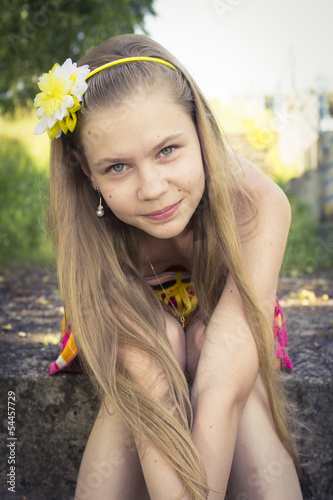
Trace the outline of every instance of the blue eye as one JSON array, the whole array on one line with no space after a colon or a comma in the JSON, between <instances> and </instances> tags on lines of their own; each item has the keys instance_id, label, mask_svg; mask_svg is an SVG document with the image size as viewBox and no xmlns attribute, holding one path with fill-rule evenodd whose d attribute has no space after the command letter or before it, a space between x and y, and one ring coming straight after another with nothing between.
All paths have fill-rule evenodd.
<instances>
[{"instance_id":1,"label":"blue eye","mask_svg":"<svg viewBox=\"0 0 333 500\"><path fill-rule=\"evenodd\" d=\"M171 154L175 148L174 146L168 146L170 147L166 147L161 150L160 153L161 156L167 156Z\"/></svg>"},{"instance_id":2,"label":"blue eye","mask_svg":"<svg viewBox=\"0 0 333 500\"><path fill-rule=\"evenodd\" d=\"M110 171L112 171L116 173L121 173L125 169L126 165L122 164L118 164L114 165L110 167Z\"/></svg>"}]
</instances>

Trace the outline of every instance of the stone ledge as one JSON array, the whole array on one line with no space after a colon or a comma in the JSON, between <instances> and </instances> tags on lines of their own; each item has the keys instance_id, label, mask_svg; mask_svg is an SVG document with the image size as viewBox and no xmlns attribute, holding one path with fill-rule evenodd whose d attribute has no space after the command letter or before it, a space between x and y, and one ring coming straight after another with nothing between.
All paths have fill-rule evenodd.
<instances>
[{"instance_id":1,"label":"stone ledge","mask_svg":"<svg viewBox=\"0 0 333 500\"><path fill-rule=\"evenodd\" d=\"M74 494L72 490L64 489L66 490L61 490L57 488L45 488L38 485L38 489L29 490L25 488L17 488L14 494L6 489L0 487L0 496L1 500L20 500L24 499L29 500L73 500Z\"/></svg>"},{"instance_id":2,"label":"stone ledge","mask_svg":"<svg viewBox=\"0 0 333 500\"><path fill-rule=\"evenodd\" d=\"M88 378L84 375L61 374L51 377L47 375L48 364L55 359L59 350L58 346L25 343L7 343L1 345L0 366L0 377L2 392L0 407L1 420L3 423L1 441L1 457L7 457L8 453L5 447L6 439L7 391L14 391L16 395L16 435L17 439L16 452L16 484L19 496L11 496L7 498L22 498L21 490L28 500L54 499L43 491L66 492L56 498L63 500L73 498L75 483L81 459L98 407L98 401ZM332 370L333 344L328 331L317 335L308 331L303 335L298 335L292 343L291 356L295 367L292 375L284 374L286 386L298 408L298 415L307 427L299 429L297 441L303 467L302 486L305 500L323 499L328 500L333 499L332 457L333 453L332 438L333 423ZM1 487L6 484L7 464L6 458L0 463ZM1 498L7 499L4 492Z\"/></svg>"}]
</instances>

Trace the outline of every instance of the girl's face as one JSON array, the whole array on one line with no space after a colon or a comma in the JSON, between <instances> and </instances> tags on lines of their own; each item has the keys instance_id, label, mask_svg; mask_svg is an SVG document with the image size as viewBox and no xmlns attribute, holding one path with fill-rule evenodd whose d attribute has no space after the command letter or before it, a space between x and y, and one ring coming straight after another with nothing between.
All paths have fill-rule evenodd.
<instances>
[{"instance_id":1,"label":"girl's face","mask_svg":"<svg viewBox=\"0 0 333 500\"><path fill-rule=\"evenodd\" d=\"M191 117L164 92L154 91L141 95L118 108L108 108L87 119L82 131L82 140L89 167L85 172L90 176L93 187L98 187L111 210L122 221L133 226L158 239L172 238L181 234L188 224L203 195L205 182L203 165L199 140Z\"/></svg>"}]
</instances>

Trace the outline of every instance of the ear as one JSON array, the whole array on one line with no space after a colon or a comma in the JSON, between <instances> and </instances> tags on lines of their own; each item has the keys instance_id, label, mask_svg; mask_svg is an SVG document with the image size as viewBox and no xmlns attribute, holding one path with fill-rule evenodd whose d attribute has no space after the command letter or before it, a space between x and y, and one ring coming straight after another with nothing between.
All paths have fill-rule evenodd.
<instances>
[{"instance_id":1,"label":"ear","mask_svg":"<svg viewBox=\"0 0 333 500\"><path fill-rule=\"evenodd\" d=\"M90 177L91 184L94 190L96 191L97 185L97 184L94 179L92 175Z\"/></svg>"},{"instance_id":2,"label":"ear","mask_svg":"<svg viewBox=\"0 0 333 500\"><path fill-rule=\"evenodd\" d=\"M91 183L94 190L96 190L97 185L94 180L87 160L84 154L79 152L80 151L74 151L73 154L75 158L78 162L82 170L86 176L87 176Z\"/></svg>"},{"instance_id":3,"label":"ear","mask_svg":"<svg viewBox=\"0 0 333 500\"><path fill-rule=\"evenodd\" d=\"M89 167L88 162L84 154L80 152L75 150L74 152L73 150L73 155L75 159L78 163L86 176L90 179L91 177L91 172Z\"/></svg>"}]
</instances>

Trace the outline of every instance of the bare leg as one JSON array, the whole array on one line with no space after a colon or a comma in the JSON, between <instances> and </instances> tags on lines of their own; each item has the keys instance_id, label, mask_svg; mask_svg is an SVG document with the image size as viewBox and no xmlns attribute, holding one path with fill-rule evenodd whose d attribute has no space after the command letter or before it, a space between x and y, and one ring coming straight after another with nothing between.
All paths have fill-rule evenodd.
<instances>
[{"instance_id":1,"label":"bare leg","mask_svg":"<svg viewBox=\"0 0 333 500\"><path fill-rule=\"evenodd\" d=\"M267 397L260 374L247 402L239 422L235 450L228 488L228 500L279 500L283 498L291 498L295 500L302 500L302 494L293 461L283 446L276 433L269 409Z\"/></svg>"},{"instance_id":2,"label":"bare leg","mask_svg":"<svg viewBox=\"0 0 333 500\"><path fill-rule=\"evenodd\" d=\"M79 473L75 496L75 500L131 500L135 498L139 500L150 500L145 484L138 455L130 434L120 416L115 413L110 416L103 405L94 425L85 450Z\"/></svg>"},{"instance_id":3,"label":"bare leg","mask_svg":"<svg viewBox=\"0 0 333 500\"><path fill-rule=\"evenodd\" d=\"M94 425L85 450L79 473L75 496L75 500L150 500L142 470L141 464L134 441L120 415L110 409L111 416L103 406L100 411ZM184 371L185 365L185 340L184 331L176 320L167 313L165 313L166 328L168 337L180 366ZM163 474L163 467L157 471L155 455L151 461L155 466L151 471L150 465L145 465L153 453L148 450L145 454L143 463L146 475L152 474L155 482L160 483L159 475Z\"/></svg>"}]
</instances>

